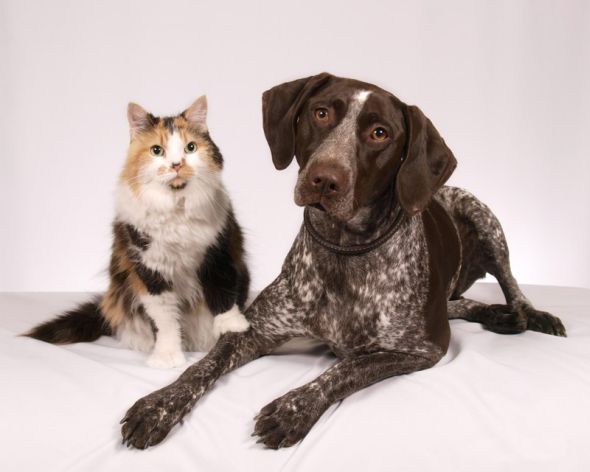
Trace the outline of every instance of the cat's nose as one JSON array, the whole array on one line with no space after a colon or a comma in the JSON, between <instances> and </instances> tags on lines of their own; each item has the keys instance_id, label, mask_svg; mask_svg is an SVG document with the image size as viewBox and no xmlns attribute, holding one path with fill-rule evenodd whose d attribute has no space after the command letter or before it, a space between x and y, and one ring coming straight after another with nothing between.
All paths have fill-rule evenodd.
<instances>
[{"instance_id":1,"label":"cat's nose","mask_svg":"<svg viewBox=\"0 0 590 472\"><path fill-rule=\"evenodd\" d=\"M172 169L176 171L178 171L182 166L183 165L179 162L173 162L171 165Z\"/></svg>"}]
</instances>

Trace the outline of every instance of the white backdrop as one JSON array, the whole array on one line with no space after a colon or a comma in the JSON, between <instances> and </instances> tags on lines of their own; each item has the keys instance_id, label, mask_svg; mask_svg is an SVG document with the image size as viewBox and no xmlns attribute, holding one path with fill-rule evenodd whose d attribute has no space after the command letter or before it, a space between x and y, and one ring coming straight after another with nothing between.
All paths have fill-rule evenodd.
<instances>
[{"instance_id":1,"label":"white backdrop","mask_svg":"<svg viewBox=\"0 0 590 472\"><path fill-rule=\"evenodd\" d=\"M276 275L301 221L302 211L292 203L296 168L279 173L272 166L261 126L261 92L277 83L324 71L376 83L425 110L454 152L460 165L449 183L468 188L491 206L502 221L511 248L513 269L520 282L590 287L590 205L588 135L590 127L590 1L343 1L244 2L148 1L0 1L0 211L0 290L79 291L106 287L114 186L125 155L128 136L125 114L127 101L136 101L157 114L177 113L203 92L209 97L211 132L226 158L225 180L247 235L254 289L260 289Z\"/></svg>"}]
</instances>

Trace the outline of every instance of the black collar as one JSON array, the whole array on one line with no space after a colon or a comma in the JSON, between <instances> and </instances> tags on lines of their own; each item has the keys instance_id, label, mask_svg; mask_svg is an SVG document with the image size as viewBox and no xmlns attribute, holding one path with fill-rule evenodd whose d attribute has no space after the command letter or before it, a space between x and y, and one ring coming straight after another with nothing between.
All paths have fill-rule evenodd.
<instances>
[{"instance_id":1,"label":"black collar","mask_svg":"<svg viewBox=\"0 0 590 472\"><path fill-rule=\"evenodd\" d=\"M313 240L325 248L339 255L354 256L364 254L380 246L390 239L397 230L402 222L404 213L399 205L394 209L395 214L392 222L385 232L372 241L362 244L347 246L341 246L330 242L322 237L313 226L309 214L309 210L306 206L304 210L304 224L307 231L311 236Z\"/></svg>"}]
</instances>

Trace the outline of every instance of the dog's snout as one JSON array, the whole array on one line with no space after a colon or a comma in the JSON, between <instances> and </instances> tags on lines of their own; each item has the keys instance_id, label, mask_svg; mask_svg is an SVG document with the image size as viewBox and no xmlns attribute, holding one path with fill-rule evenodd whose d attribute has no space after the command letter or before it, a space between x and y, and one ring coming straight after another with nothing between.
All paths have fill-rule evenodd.
<instances>
[{"instance_id":1,"label":"dog's snout","mask_svg":"<svg viewBox=\"0 0 590 472\"><path fill-rule=\"evenodd\" d=\"M344 172L337 167L333 166L317 165L310 169L310 171L308 176L309 184L314 191L324 196L334 196L342 192L345 182L345 177Z\"/></svg>"},{"instance_id":2,"label":"dog's snout","mask_svg":"<svg viewBox=\"0 0 590 472\"><path fill-rule=\"evenodd\" d=\"M319 174L314 177L311 183L313 187L323 194L326 194L338 192L339 188L339 185L336 179L332 175L326 174Z\"/></svg>"}]
</instances>

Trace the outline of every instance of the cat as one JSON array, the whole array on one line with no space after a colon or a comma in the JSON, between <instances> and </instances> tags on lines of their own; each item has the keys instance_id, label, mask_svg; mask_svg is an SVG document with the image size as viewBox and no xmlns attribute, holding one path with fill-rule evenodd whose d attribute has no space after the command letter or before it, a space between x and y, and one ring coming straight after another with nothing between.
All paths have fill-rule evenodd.
<instances>
[{"instance_id":1,"label":"cat","mask_svg":"<svg viewBox=\"0 0 590 472\"><path fill-rule=\"evenodd\" d=\"M207 124L207 99L202 95L184 112L172 117L155 117L134 102L128 105L130 140L127 158L119 179L116 192L116 215L113 225L112 253L109 269L110 285L103 295L32 329L25 336L56 344L94 341L102 335L113 335L129 348L151 353L146 361L149 366L160 368L176 367L185 363L184 351L208 351L220 335L227 331L246 331L250 325L242 313L248 296L249 274L245 261L243 234L234 216L230 199L221 179L223 157L209 134Z\"/></svg>"}]
</instances>

